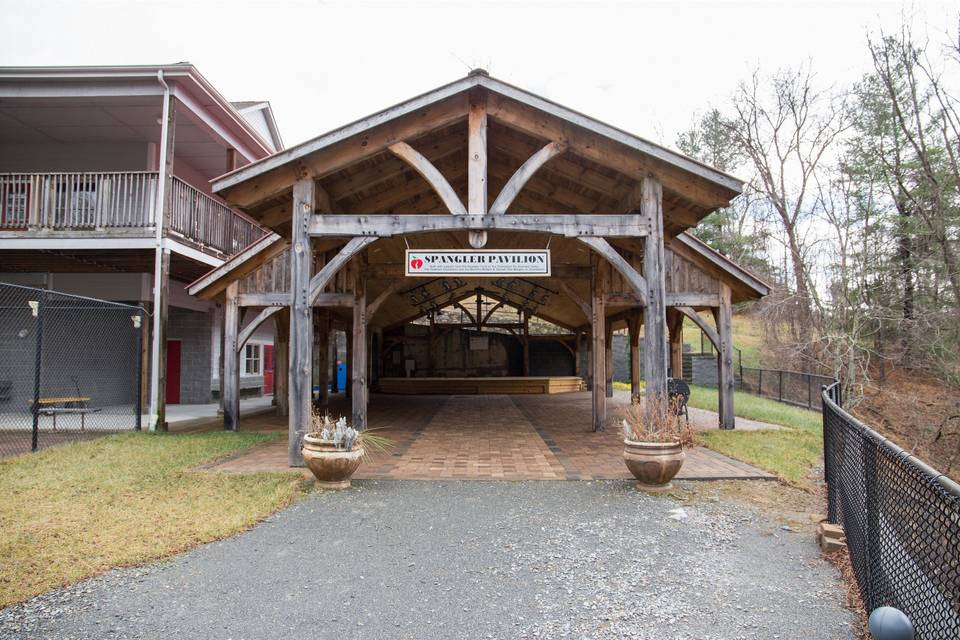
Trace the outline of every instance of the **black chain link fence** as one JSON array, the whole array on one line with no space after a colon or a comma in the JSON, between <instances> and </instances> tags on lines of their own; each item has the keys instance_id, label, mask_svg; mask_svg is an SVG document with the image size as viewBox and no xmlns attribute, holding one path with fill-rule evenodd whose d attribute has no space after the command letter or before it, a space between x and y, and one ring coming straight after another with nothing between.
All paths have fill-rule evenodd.
<instances>
[{"instance_id":1,"label":"black chain link fence","mask_svg":"<svg viewBox=\"0 0 960 640\"><path fill-rule=\"evenodd\" d=\"M821 407L821 388L833 383L832 377L809 373L761 368L740 367L736 386L738 390L792 405L819 411Z\"/></svg>"},{"instance_id":2,"label":"black chain link fence","mask_svg":"<svg viewBox=\"0 0 960 640\"><path fill-rule=\"evenodd\" d=\"M834 377L802 372L743 366L741 349L735 349L733 366L737 390L788 404L813 410L821 410L821 390L823 386L832 384ZM718 357L718 353L706 334L700 330L700 352L692 355Z\"/></svg>"},{"instance_id":3,"label":"black chain link fence","mask_svg":"<svg viewBox=\"0 0 960 640\"><path fill-rule=\"evenodd\" d=\"M142 406L141 382L144 311L141 307L70 295L47 290L0 283L0 456L16 455L56 444L84 439L111 432L140 430Z\"/></svg>"},{"instance_id":4,"label":"black chain link fence","mask_svg":"<svg viewBox=\"0 0 960 640\"><path fill-rule=\"evenodd\" d=\"M960 486L863 424L840 407L839 385L835 383L822 390L822 406L824 433L825 477L828 489L828 521L843 525L853 567L866 610L871 611L880 606L894 606L911 618L918 639L960 638Z\"/></svg>"}]
</instances>

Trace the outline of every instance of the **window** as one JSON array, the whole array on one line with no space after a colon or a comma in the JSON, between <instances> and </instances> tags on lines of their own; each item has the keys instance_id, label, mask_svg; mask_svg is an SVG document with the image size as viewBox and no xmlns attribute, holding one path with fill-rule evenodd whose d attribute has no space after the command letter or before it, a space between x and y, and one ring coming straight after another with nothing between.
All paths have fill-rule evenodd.
<instances>
[{"instance_id":1,"label":"window","mask_svg":"<svg viewBox=\"0 0 960 640\"><path fill-rule=\"evenodd\" d=\"M245 346L244 371L245 375L261 375L261 365L262 345L254 344L249 344Z\"/></svg>"}]
</instances>

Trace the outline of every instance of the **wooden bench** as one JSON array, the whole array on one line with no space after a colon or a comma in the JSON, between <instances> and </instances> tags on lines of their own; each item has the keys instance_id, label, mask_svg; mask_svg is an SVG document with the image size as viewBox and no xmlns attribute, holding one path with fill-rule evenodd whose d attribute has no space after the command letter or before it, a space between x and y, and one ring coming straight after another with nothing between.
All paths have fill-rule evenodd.
<instances>
[{"instance_id":1,"label":"wooden bench","mask_svg":"<svg viewBox=\"0 0 960 640\"><path fill-rule=\"evenodd\" d=\"M101 411L101 408L80 408L76 407L70 408L62 408L51 407L39 410L40 415L49 416L53 416L53 430L57 432L57 416L66 414L69 415L81 415L81 432L85 431L85 416L90 413L96 413Z\"/></svg>"},{"instance_id":2,"label":"wooden bench","mask_svg":"<svg viewBox=\"0 0 960 640\"><path fill-rule=\"evenodd\" d=\"M37 402L37 411L38 415L49 416L53 418L53 430L57 431L57 415L80 415L81 419L81 431L85 431L85 417L87 414L100 412L102 408L93 408L86 406L91 398L82 396L67 396L63 397L56 397L40 398Z\"/></svg>"}]
</instances>

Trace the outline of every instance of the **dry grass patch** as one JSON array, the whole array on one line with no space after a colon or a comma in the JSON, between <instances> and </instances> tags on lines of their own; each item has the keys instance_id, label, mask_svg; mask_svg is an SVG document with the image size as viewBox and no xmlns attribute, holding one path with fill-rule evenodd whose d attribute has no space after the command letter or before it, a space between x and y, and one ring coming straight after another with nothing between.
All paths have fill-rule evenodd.
<instances>
[{"instance_id":1,"label":"dry grass patch","mask_svg":"<svg viewBox=\"0 0 960 640\"><path fill-rule=\"evenodd\" d=\"M273 434L223 432L187 435L125 434L59 447L0 461L0 608L118 566L130 566L154 560L242 531L289 503L303 491L303 475L291 472L232 475L194 471L197 465L232 454L277 437Z\"/></svg>"}]
</instances>

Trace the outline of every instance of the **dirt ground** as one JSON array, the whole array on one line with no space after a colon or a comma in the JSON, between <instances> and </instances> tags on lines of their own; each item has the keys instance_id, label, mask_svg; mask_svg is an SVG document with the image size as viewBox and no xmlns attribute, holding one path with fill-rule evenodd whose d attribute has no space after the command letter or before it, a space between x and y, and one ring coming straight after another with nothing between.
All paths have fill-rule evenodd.
<instances>
[{"instance_id":1,"label":"dirt ground","mask_svg":"<svg viewBox=\"0 0 960 640\"><path fill-rule=\"evenodd\" d=\"M885 380L872 383L864 391L864 398L852 410L854 415L902 447L915 453L933 467L955 479L960 479L960 389L950 387L924 373L912 370L900 369L889 374Z\"/></svg>"}]
</instances>

